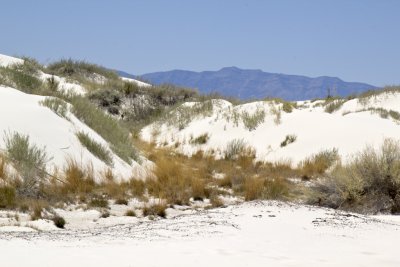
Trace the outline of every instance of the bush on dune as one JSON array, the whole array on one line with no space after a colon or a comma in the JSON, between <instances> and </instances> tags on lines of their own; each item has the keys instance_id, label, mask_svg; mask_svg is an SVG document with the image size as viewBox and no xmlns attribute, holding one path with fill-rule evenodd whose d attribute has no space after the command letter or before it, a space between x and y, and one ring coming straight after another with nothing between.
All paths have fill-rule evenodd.
<instances>
[{"instance_id":1,"label":"bush on dune","mask_svg":"<svg viewBox=\"0 0 400 267\"><path fill-rule=\"evenodd\" d=\"M340 208L349 209L362 212L389 212L396 213L400 212L400 143L391 139L386 139L379 150L369 147L358 154L347 164L337 166L319 186L318 189L321 194L318 199L319 204Z\"/></svg>"}]
</instances>

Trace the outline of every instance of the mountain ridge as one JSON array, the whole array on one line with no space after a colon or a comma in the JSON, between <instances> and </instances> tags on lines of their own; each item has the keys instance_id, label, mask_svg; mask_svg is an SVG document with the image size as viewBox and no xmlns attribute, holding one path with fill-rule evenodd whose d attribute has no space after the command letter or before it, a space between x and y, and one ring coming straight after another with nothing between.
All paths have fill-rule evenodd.
<instances>
[{"instance_id":1,"label":"mountain ridge","mask_svg":"<svg viewBox=\"0 0 400 267\"><path fill-rule=\"evenodd\" d=\"M330 95L345 96L361 93L378 87L366 83L356 82L347 82L337 77L325 76L311 77L300 75L276 73L265 72L259 69L242 69L235 66L221 68L216 71L203 71L199 72L177 69L168 71L148 73L138 76L154 84L171 83L180 86L195 88L204 93L211 93L216 92L224 96L235 97L246 100L251 99L260 99L268 97L276 97L288 100L302 100L327 97L329 87ZM120 75L125 76L127 72L119 72ZM139 77L132 75L127 75L130 77Z\"/></svg>"}]
</instances>

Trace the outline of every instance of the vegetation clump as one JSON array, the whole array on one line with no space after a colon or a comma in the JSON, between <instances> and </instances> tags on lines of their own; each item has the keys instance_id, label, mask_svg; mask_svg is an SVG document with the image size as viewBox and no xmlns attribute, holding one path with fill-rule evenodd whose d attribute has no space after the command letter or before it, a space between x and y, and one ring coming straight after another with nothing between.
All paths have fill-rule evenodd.
<instances>
[{"instance_id":1,"label":"vegetation clump","mask_svg":"<svg viewBox=\"0 0 400 267\"><path fill-rule=\"evenodd\" d=\"M343 165L338 165L318 187L320 194L318 200L320 204L336 208L340 208L353 210L365 213L389 212L396 213L400 212L400 143L391 139L386 139L379 150L369 147L358 154L348 163Z\"/></svg>"},{"instance_id":2,"label":"vegetation clump","mask_svg":"<svg viewBox=\"0 0 400 267\"><path fill-rule=\"evenodd\" d=\"M287 145L295 142L297 138L297 136L293 134L291 135L286 135L285 140L281 142L280 146L283 147L287 146Z\"/></svg>"},{"instance_id":3,"label":"vegetation clump","mask_svg":"<svg viewBox=\"0 0 400 267\"><path fill-rule=\"evenodd\" d=\"M255 130L259 124L263 123L265 119L265 114L266 116L265 110L262 108L258 107L256 111L252 114L250 115L247 111L243 111L241 115L242 120L245 127L247 129L250 131Z\"/></svg>"},{"instance_id":4,"label":"vegetation clump","mask_svg":"<svg viewBox=\"0 0 400 267\"><path fill-rule=\"evenodd\" d=\"M18 194L26 196L36 196L39 192L39 186L45 176L46 163L50 160L44 148L40 148L33 144L31 144L28 135L23 135L15 132L13 133L5 133L5 137L4 140L6 148L6 156L10 159L20 175L21 181L18 185L17 189Z\"/></svg>"},{"instance_id":5,"label":"vegetation clump","mask_svg":"<svg viewBox=\"0 0 400 267\"><path fill-rule=\"evenodd\" d=\"M195 144L201 145L202 144L206 144L208 142L209 138L209 137L208 133L203 133L205 134L200 135L194 139L190 141L190 143Z\"/></svg>"},{"instance_id":6,"label":"vegetation clump","mask_svg":"<svg viewBox=\"0 0 400 267\"><path fill-rule=\"evenodd\" d=\"M164 218L166 218L166 205L162 204L151 204L153 205L148 205L143 208L143 216L147 217L148 216L158 216Z\"/></svg>"},{"instance_id":7,"label":"vegetation clump","mask_svg":"<svg viewBox=\"0 0 400 267\"><path fill-rule=\"evenodd\" d=\"M58 61L54 62L47 66L46 71L55 75L66 77L74 78L78 80L94 78L97 78L93 75L96 74L109 79L119 79L118 75L113 71L107 69L101 66L83 61L74 60L70 59L63 59Z\"/></svg>"},{"instance_id":8,"label":"vegetation clump","mask_svg":"<svg viewBox=\"0 0 400 267\"><path fill-rule=\"evenodd\" d=\"M66 102L58 98L52 97L46 97L44 100L40 101L40 104L50 109L59 116L67 119L68 106Z\"/></svg>"},{"instance_id":9,"label":"vegetation clump","mask_svg":"<svg viewBox=\"0 0 400 267\"><path fill-rule=\"evenodd\" d=\"M101 160L108 165L111 166L113 165L113 162L111 154L106 147L92 139L87 133L82 132L78 132L76 135L82 145L88 149L91 153L99 159Z\"/></svg>"},{"instance_id":10,"label":"vegetation clump","mask_svg":"<svg viewBox=\"0 0 400 267\"><path fill-rule=\"evenodd\" d=\"M62 217L57 215L55 216L54 216L52 220L55 226L58 228L64 229L64 227L66 223L65 219Z\"/></svg>"},{"instance_id":11,"label":"vegetation clump","mask_svg":"<svg viewBox=\"0 0 400 267\"><path fill-rule=\"evenodd\" d=\"M120 125L118 121L100 110L86 98L79 96L75 96L70 100L73 106L72 111L75 115L95 131L107 141L109 142L113 151L123 160L130 164L133 158L136 161L141 161L134 147L128 130Z\"/></svg>"}]
</instances>

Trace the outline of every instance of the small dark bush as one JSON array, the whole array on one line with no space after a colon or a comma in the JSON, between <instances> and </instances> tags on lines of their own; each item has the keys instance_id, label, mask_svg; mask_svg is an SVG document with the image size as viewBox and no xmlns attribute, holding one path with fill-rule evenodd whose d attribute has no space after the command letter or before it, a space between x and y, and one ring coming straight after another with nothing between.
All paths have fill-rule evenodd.
<instances>
[{"instance_id":1,"label":"small dark bush","mask_svg":"<svg viewBox=\"0 0 400 267\"><path fill-rule=\"evenodd\" d=\"M64 227L66 223L65 219L62 217L57 215L55 216L54 216L52 220L53 220L55 226L58 228L64 229Z\"/></svg>"},{"instance_id":2,"label":"small dark bush","mask_svg":"<svg viewBox=\"0 0 400 267\"><path fill-rule=\"evenodd\" d=\"M95 207L106 208L108 207L108 203L107 199L105 199L100 197L96 197L92 199L89 204L91 207Z\"/></svg>"},{"instance_id":3,"label":"small dark bush","mask_svg":"<svg viewBox=\"0 0 400 267\"><path fill-rule=\"evenodd\" d=\"M207 133L205 133L190 141L190 143L195 144L206 144L208 142L209 136Z\"/></svg>"},{"instance_id":4,"label":"small dark bush","mask_svg":"<svg viewBox=\"0 0 400 267\"><path fill-rule=\"evenodd\" d=\"M89 95L89 99L96 101L100 106L104 107L115 106L119 106L122 102L122 97L120 93L118 91L110 89L100 89L93 92Z\"/></svg>"},{"instance_id":5,"label":"small dark bush","mask_svg":"<svg viewBox=\"0 0 400 267\"><path fill-rule=\"evenodd\" d=\"M136 214L134 210L127 210L125 214L125 216L134 217L136 216Z\"/></svg>"},{"instance_id":6,"label":"small dark bush","mask_svg":"<svg viewBox=\"0 0 400 267\"><path fill-rule=\"evenodd\" d=\"M15 188L8 186L3 186L5 187L0 187L0 208L4 208L11 207L15 205L16 195Z\"/></svg>"},{"instance_id":7,"label":"small dark bush","mask_svg":"<svg viewBox=\"0 0 400 267\"><path fill-rule=\"evenodd\" d=\"M287 145L295 142L297 138L297 136L295 135L287 135L285 138L285 140L281 142L280 146L283 147L287 146Z\"/></svg>"},{"instance_id":8,"label":"small dark bush","mask_svg":"<svg viewBox=\"0 0 400 267\"><path fill-rule=\"evenodd\" d=\"M149 216L153 215L154 216L158 216L164 218L166 218L166 205L160 204L153 204L155 205L146 206L144 207L143 212L143 216Z\"/></svg>"},{"instance_id":9,"label":"small dark bush","mask_svg":"<svg viewBox=\"0 0 400 267\"><path fill-rule=\"evenodd\" d=\"M115 202L115 204L120 205L128 205L128 201L125 199L120 198L122 199L117 199Z\"/></svg>"}]
</instances>

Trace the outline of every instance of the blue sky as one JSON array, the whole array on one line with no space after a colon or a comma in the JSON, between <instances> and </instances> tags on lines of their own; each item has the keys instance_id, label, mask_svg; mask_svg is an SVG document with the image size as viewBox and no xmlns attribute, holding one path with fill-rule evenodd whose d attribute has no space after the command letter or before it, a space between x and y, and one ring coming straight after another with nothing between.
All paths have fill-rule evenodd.
<instances>
[{"instance_id":1,"label":"blue sky","mask_svg":"<svg viewBox=\"0 0 400 267\"><path fill-rule=\"evenodd\" d=\"M400 84L400 1L394 0L333 0L278 0L274 1L248 0L182 0L104 1L100 0L34 1L9 0L1 2L0 29L0 53L11 55L22 55L34 57L44 64L62 58L81 59L136 74L175 69L200 70L217 70L226 66L237 66L241 68L260 69L269 72L304 75L313 77L325 75L339 77L347 81L360 81L378 85Z\"/></svg>"}]
</instances>

